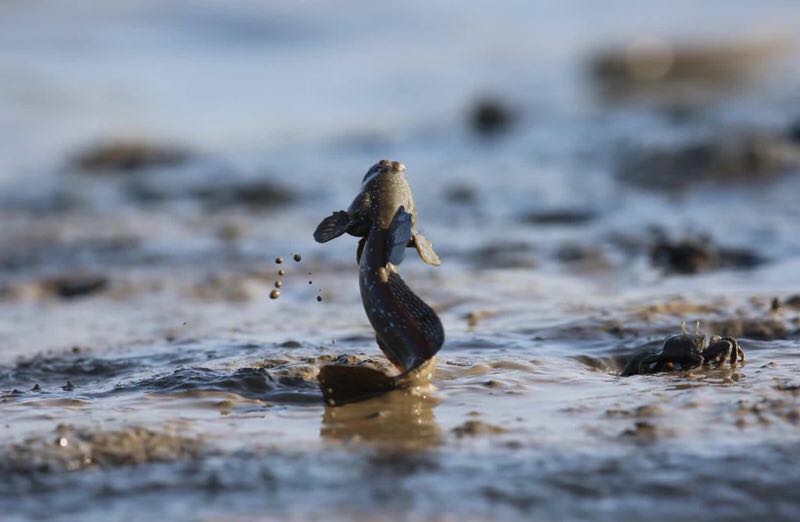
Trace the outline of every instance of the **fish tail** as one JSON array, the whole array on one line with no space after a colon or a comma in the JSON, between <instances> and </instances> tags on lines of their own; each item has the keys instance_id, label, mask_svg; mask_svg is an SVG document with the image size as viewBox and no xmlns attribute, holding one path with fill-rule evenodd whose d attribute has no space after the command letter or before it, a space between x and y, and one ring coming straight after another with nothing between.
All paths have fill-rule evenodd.
<instances>
[{"instance_id":1,"label":"fish tail","mask_svg":"<svg viewBox=\"0 0 800 522\"><path fill-rule=\"evenodd\" d=\"M445 335L441 321L434 310L410 289L398 273L390 272L388 280L389 287L393 296L412 317L424 341L419 348L420 353L418 354L423 361L431 358L438 352L444 343Z\"/></svg>"}]
</instances>

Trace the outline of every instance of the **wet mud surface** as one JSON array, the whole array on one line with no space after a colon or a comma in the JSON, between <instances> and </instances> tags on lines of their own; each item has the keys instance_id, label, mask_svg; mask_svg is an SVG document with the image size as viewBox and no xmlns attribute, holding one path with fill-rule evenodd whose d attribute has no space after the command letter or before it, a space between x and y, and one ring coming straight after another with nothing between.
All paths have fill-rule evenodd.
<instances>
[{"instance_id":1,"label":"wet mud surface","mask_svg":"<svg viewBox=\"0 0 800 522\"><path fill-rule=\"evenodd\" d=\"M724 44L756 15L746 10L714 9L722 35L712 47L676 28L671 69L651 47L607 54L597 43L640 30L601 13L580 28L551 12L538 32L504 11L464 11L483 47L471 48L449 15L434 8L424 22L405 7L371 7L369 13L402 19L402 31L354 16L344 25L330 24L331 10L315 3L264 15L246 2L207 16L176 0L167 14L156 7L61 7L38 19L24 6L0 7L0 77L0 111L0 245L0 511L7 520L100 520L161 517L176 520L593 520L798 519L800 433L800 171L797 160L797 78L793 50L772 51L744 41ZM334 408L325 405L317 381L319 369L330 362L387 370L361 306L352 236L322 247L311 236L320 218L352 197L367 167L385 156L404 161L414 191L420 229L435 245L443 266L434 270L415 260L403 263L403 278L440 316L447 334L432 384ZM628 362L642 351L657 351L683 322L706 333L736 337L747 358L742 364L621 377ZM75 15L108 50L89 63L61 24ZM324 89L295 93L298 59L326 78ZM532 35L538 50L560 41L558 56L511 52L521 35ZM60 43L59 53L44 53L25 36L31 23ZM149 77L153 52L158 55L179 87ZM464 70L481 71L491 89L465 87ZM407 57L427 55L440 48L438 66L413 64ZM388 41L384 67L363 50ZM139 81L153 87L135 96L121 86ZM800 17L764 3L782 18L800 23ZM198 70L180 65L197 56ZM109 121L82 117L110 113ZM708 72L709 58L722 68Z\"/></svg>"}]
</instances>

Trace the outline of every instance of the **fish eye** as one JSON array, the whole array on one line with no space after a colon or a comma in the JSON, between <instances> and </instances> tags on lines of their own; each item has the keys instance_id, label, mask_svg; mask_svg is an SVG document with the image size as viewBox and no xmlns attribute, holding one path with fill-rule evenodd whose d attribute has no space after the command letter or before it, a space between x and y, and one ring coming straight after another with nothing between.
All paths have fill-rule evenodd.
<instances>
[{"instance_id":1,"label":"fish eye","mask_svg":"<svg viewBox=\"0 0 800 522\"><path fill-rule=\"evenodd\" d=\"M362 183L367 181L368 179L369 178L379 172L381 169L380 163L373 165L367 172L364 177L362 181Z\"/></svg>"}]
</instances>

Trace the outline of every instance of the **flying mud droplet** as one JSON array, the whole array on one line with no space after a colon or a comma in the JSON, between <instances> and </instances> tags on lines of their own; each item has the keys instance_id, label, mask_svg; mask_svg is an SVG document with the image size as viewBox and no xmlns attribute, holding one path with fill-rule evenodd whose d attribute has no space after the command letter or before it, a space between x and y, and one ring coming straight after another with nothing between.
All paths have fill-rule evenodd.
<instances>
[{"instance_id":1,"label":"flying mud droplet","mask_svg":"<svg viewBox=\"0 0 800 522\"><path fill-rule=\"evenodd\" d=\"M283 286L283 282L279 280L277 282L276 280L274 284L275 288L281 288Z\"/></svg>"},{"instance_id":2,"label":"flying mud droplet","mask_svg":"<svg viewBox=\"0 0 800 522\"><path fill-rule=\"evenodd\" d=\"M275 289L271 291L269 295L270 299L276 299L280 297L280 291L276 289Z\"/></svg>"},{"instance_id":3,"label":"flying mud droplet","mask_svg":"<svg viewBox=\"0 0 800 522\"><path fill-rule=\"evenodd\" d=\"M278 275L280 276L284 276L286 273L286 271L282 269L278 271Z\"/></svg>"},{"instance_id":4,"label":"flying mud droplet","mask_svg":"<svg viewBox=\"0 0 800 522\"><path fill-rule=\"evenodd\" d=\"M295 262L300 262L302 258L300 254L299 253L295 253L294 255L293 253L293 258Z\"/></svg>"},{"instance_id":5,"label":"flying mud droplet","mask_svg":"<svg viewBox=\"0 0 800 522\"><path fill-rule=\"evenodd\" d=\"M282 257L278 257L275 259L275 263L278 264L282 264L284 260Z\"/></svg>"}]
</instances>

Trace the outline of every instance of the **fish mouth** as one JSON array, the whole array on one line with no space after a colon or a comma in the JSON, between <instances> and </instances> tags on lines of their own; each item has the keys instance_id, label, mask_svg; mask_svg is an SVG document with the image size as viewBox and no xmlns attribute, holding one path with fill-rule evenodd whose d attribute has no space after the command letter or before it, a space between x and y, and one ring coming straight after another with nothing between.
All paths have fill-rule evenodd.
<instances>
[{"instance_id":1,"label":"fish mouth","mask_svg":"<svg viewBox=\"0 0 800 522\"><path fill-rule=\"evenodd\" d=\"M405 166L402 162L383 159L376 164L377 169L380 173L399 172L405 172Z\"/></svg>"},{"instance_id":2,"label":"fish mouth","mask_svg":"<svg viewBox=\"0 0 800 522\"><path fill-rule=\"evenodd\" d=\"M405 165L401 162L384 159L376 163L368 170L363 179L362 185L375 178L376 176L389 173L404 173L406 169Z\"/></svg>"}]
</instances>

